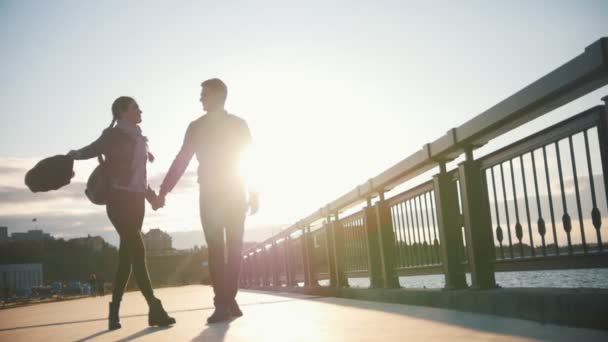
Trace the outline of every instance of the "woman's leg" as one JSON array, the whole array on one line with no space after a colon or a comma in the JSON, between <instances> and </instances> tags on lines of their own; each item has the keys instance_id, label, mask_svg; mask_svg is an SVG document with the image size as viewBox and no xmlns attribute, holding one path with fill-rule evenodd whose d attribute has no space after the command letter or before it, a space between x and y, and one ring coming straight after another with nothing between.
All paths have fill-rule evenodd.
<instances>
[{"instance_id":1,"label":"woman's leg","mask_svg":"<svg viewBox=\"0 0 608 342\"><path fill-rule=\"evenodd\" d=\"M148 272L145 261L145 249L141 235L141 231L145 210L145 203L144 194L135 193L126 191L114 190L111 194L107 208L109 217L120 236L119 267L117 274L117 285L120 285L118 277L126 276L124 280L125 284L132 268L138 286L148 303L155 299L150 281ZM128 264L128 268L129 272L124 272L125 266L121 270L121 266ZM124 291L124 284L121 289Z\"/></svg>"},{"instance_id":2,"label":"woman's leg","mask_svg":"<svg viewBox=\"0 0 608 342\"><path fill-rule=\"evenodd\" d=\"M131 263L128 248L126 243L121 237L120 242L118 260L118 268L115 276L114 287L112 297L112 302L116 303L120 302L123 296L126 285L131 272Z\"/></svg>"},{"instance_id":3,"label":"woman's leg","mask_svg":"<svg viewBox=\"0 0 608 342\"><path fill-rule=\"evenodd\" d=\"M149 303L155 299L152 286L150 281L149 274L145 260L146 256L144 244L139 229L135 232L126 233L129 252L130 262L137 284L141 292Z\"/></svg>"}]
</instances>

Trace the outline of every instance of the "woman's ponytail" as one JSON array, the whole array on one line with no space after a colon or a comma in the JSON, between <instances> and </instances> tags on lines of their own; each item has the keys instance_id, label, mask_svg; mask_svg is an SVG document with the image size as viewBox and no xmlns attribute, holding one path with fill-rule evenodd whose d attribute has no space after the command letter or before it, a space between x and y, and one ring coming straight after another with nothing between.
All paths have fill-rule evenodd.
<instances>
[{"instance_id":1,"label":"woman's ponytail","mask_svg":"<svg viewBox=\"0 0 608 342\"><path fill-rule=\"evenodd\" d=\"M116 117L113 117L113 118L108 128L112 128L116 122L117 121Z\"/></svg>"}]
</instances>

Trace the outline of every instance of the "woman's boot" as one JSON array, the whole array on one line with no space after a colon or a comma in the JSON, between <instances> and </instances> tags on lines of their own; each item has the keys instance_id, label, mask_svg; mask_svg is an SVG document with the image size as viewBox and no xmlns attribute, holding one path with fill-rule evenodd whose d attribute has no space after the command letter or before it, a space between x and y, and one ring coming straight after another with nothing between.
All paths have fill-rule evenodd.
<instances>
[{"instance_id":1,"label":"woman's boot","mask_svg":"<svg viewBox=\"0 0 608 342\"><path fill-rule=\"evenodd\" d=\"M109 330L113 330L121 328L121 325L119 321L119 312L120 302L110 302L109 305L109 315L108 326Z\"/></svg>"},{"instance_id":2,"label":"woman's boot","mask_svg":"<svg viewBox=\"0 0 608 342\"><path fill-rule=\"evenodd\" d=\"M161 300L155 299L149 303L149 319L148 317L149 326L166 326L177 323L175 319L169 316L162 306Z\"/></svg>"}]
</instances>

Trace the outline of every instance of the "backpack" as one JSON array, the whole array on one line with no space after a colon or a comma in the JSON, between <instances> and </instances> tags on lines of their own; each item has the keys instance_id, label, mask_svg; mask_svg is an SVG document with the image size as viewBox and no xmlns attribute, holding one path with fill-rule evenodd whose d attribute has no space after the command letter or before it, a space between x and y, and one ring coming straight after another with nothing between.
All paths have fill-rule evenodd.
<instances>
[{"instance_id":1,"label":"backpack","mask_svg":"<svg viewBox=\"0 0 608 342\"><path fill-rule=\"evenodd\" d=\"M110 189L110 182L107 174L107 170L106 163L101 154L98 157L99 164L93 171L89 177L86 185L85 194L90 201L94 204L99 205L106 205Z\"/></svg>"}]
</instances>

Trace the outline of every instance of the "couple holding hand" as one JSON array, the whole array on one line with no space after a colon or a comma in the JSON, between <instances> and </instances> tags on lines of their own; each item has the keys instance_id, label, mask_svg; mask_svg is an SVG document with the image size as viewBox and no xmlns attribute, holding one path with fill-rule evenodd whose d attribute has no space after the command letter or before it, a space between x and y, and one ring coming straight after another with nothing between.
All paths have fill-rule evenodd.
<instances>
[{"instance_id":1,"label":"couple holding hand","mask_svg":"<svg viewBox=\"0 0 608 342\"><path fill-rule=\"evenodd\" d=\"M147 185L146 163L155 159L148 150L147 141L139 126L142 112L133 98L123 96L115 100L112 106L112 122L97 140L82 149L69 151L68 155L76 159L87 159L105 155L105 171L111 185L106 206L107 215L120 236L119 263L114 283L112 301L109 305L109 330L121 328L118 312L126 284L132 268L139 288L149 305L149 325L167 326L175 323L175 319L167 314L160 301L154 295L145 260L145 248L140 234L145 211L146 198L155 210L164 206L166 196L181 178L195 153L199 162L198 179L200 187L200 217L208 247L210 272L214 293L215 310L206 322L214 323L243 315L235 299L238 288L245 218L248 207L253 215L258 209L258 197L255 191L248 189L239 172L239 162L243 152L251 142L251 135L245 120L228 113L224 108L227 95L227 86L218 78L203 81L200 98L205 113L188 126L182 146L165 177L158 195ZM227 239L224 244L224 231Z\"/></svg>"}]
</instances>

